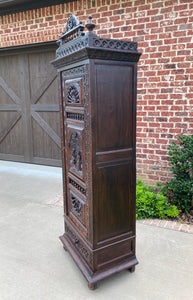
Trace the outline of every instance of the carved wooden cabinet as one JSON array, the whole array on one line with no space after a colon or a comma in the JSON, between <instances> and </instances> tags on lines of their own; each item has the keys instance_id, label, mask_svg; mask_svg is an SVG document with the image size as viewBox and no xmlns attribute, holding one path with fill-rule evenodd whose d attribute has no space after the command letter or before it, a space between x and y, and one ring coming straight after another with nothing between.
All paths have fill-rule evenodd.
<instances>
[{"instance_id":1,"label":"carved wooden cabinet","mask_svg":"<svg viewBox=\"0 0 193 300\"><path fill-rule=\"evenodd\" d=\"M91 289L95 288L97 282L113 274L126 269L133 271L137 262L135 251L135 226L136 222L135 209L136 163L135 159L136 147L136 105L137 65L140 55L137 50L137 42L100 38L93 33L94 26L90 17L87 26L88 33L84 34L84 27L72 14L68 20L66 30L59 39L56 59L52 63L58 70L61 116L64 199L65 227L65 234L60 238L65 249L69 252L87 280Z\"/></svg>"}]
</instances>

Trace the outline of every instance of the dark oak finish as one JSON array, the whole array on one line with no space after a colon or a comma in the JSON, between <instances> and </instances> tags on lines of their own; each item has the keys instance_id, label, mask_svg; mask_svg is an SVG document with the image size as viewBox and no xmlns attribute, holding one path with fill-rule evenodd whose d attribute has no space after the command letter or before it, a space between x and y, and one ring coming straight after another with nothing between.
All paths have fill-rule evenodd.
<instances>
[{"instance_id":1,"label":"dark oak finish","mask_svg":"<svg viewBox=\"0 0 193 300\"><path fill-rule=\"evenodd\" d=\"M136 164L135 158L136 146L136 91L137 65L140 55L137 51L137 44L132 42L97 38L92 31L94 27L91 18L86 26L89 31L85 36L82 30L82 26L75 18L74 25L64 32L58 43L57 58L52 63L58 70L61 118L62 153L63 167L65 230L64 236L60 237L65 250L69 251L74 260L88 281L90 289L95 289L97 282L116 273L127 269L133 272L137 261L135 254L135 204ZM68 20L73 20L73 15Z\"/></svg>"},{"instance_id":2,"label":"dark oak finish","mask_svg":"<svg viewBox=\"0 0 193 300\"><path fill-rule=\"evenodd\" d=\"M31 49L16 51L16 54L10 50L2 52L0 58L0 159L13 160L34 163L56 165L61 165L61 146L60 135L59 108L57 90L57 74L54 68L48 62L54 58L54 50L43 51L41 46L38 52ZM5 55L8 51L9 55Z\"/></svg>"}]
</instances>

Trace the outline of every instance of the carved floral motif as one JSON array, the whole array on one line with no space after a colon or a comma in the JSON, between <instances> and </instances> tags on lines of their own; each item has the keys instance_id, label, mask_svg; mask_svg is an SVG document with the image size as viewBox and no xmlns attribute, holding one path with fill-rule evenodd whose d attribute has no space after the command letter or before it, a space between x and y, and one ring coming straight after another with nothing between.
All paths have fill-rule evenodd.
<instances>
[{"instance_id":1,"label":"carved floral motif","mask_svg":"<svg viewBox=\"0 0 193 300\"><path fill-rule=\"evenodd\" d=\"M70 103L80 103L80 97L78 89L73 85L71 86L69 86L67 92L67 102Z\"/></svg>"},{"instance_id":2,"label":"carved floral motif","mask_svg":"<svg viewBox=\"0 0 193 300\"><path fill-rule=\"evenodd\" d=\"M64 95L66 100L66 104L81 105L82 103L82 79L80 78L73 78L75 79L71 79L65 80L65 95Z\"/></svg>"}]
</instances>

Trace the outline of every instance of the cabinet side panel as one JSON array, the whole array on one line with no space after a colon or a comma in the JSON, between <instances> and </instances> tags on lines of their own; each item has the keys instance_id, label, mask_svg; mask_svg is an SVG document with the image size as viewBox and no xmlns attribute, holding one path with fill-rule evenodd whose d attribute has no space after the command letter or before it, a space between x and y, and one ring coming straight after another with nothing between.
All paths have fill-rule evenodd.
<instances>
[{"instance_id":1,"label":"cabinet side panel","mask_svg":"<svg viewBox=\"0 0 193 300\"><path fill-rule=\"evenodd\" d=\"M123 235L128 234L128 236L135 236L135 186L136 182L135 167L135 107L136 103L135 94L135 64L131 63L111 62L95 62L95 102L94 100L95 113L94 133L95 139L94 144L95 152L93 162L95 168L93 181L94 191L94 213L95 243L99 246L111 242L119 237L121 240Z\"/></svg>"},{"instance_id":2,"label":"cabinet side panel","mask_svg":"<svg viewBox=\"0 0 193 300\"><path fill-rule=\"evenodd\" d=\"M132 124L133 126L132 101L132 96L133 92L132 83L132 76L133 70L132 66L118 64L114 65L102 64L104 65L96 65L96 84L97 116L96 135L97 143L97 147L96 151L105 151L132 147L133 135Z\"/></svg>"}]
</instances>

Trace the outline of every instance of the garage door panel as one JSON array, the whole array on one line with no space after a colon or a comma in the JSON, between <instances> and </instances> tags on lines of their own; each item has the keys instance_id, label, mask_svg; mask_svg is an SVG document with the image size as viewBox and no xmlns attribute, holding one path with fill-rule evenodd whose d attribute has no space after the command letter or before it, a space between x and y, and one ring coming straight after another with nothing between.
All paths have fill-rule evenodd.
<instances>
[{"instance_id":1,"label":"garage door panel","mask_svg":"<svg viewBox=\"0 0 193 300\"><path fill-rule=\"evenodd\" d=\"M0 106L3 104L15 104L15 103L12 98L8 95L2 87L1 85L0 86ZM0 84L1 84L1 77L0 79Z\"/></svg>"},{"instance_id":2,"label":"garage door panel","mask_svg":"<svg viewBox=\"0 0 193 300\"><path fill-rule=\"evenodd\" d=\"M21 98L21 94L22 92L20 88L20 77L23 77L23 72L20 68L20 61L22 56L20 55L11 55L7 56L4 56L0 58L0 86L6 91L7 89L7 91L11 90L19 99ZM15 98L14 96L13 99Z\"/></svg>"},{"instance_id":3,"label":"garage door panel","mask_svg":"<svg viewBox=\"0 0 193 300\"><path fill-rule=\"evenodd\" d=\"M61 165L60 139L59 108L57 90L57 76L56 71L49 62L55 58L55 51L46 51L41 53L37 52L27 53L16 55L12 55L0 57L0 159L17 160L17 155L19 161L32 162L54 165Z\"/></svg>"},{"instance_id":4,"label":"garage door panel","mask_svg":"<svg viewBox=\"0 0 193 300\"><path fill-rule=\"evenodd\" d=\"M53 159L57 159L59 160L61 155L61 151L59 146L57 144L53 139L50 134L50 131L48 134L39 124L36 120L32 120L33 133L34 132L36 132L36 134L33 138L33 155L34 157L45 158L50 158L50 152Z\"/></svg>"},{"instance_id":5,"label":"garage door panel","mask_svg":"<svg viewBox=\"0 0 193 300\"><path fill-rule=\"evenodd\" d=\"M45 121L46 120L42 118L37 112L33 112L32 115L33 118L37 123L49 136L58 146L59 148L61 145L60 138L50 125ZM34 127L33 134L35 139L38 134L39 137L40 133L37 131L38 132L34 131L36 129Z\"/></svg>"},{"instance_id":6,"label":"garage door panel","mask_svg":"<svg viewBox=\"0 0 193 300\"><path fill-rule=\"evenodd\" d=\"M44 85L44 90L41 95L39 95L33 98L33 103L40 104L57 104L59 109L59 101L57 96L56 98L58 87L57 74L56 76L55 71L53 75L48 78L50 79L44 82L45 86Z\"/></svg>"},{"instance_id":7,"label":"garage door panel","mask_svg":"<svg viewBox=\"0 0 193 300\"><path fill-rule=\"evenodd\" d=\"M54 87L53 82L54 82L56 86L56 78L57 76L55 72L48 74L47 77L40 86L40 87L35 90L33 90L31 100L31 104L44 103L57 103L57 100L55 99L57 88L55 91L51 89ZM47 97L47 95L49 92L49 97ZM50 96L53 95L54 95L54 97Z\"/></svg>"},{"instance_id":8,"label":"garage door panel","mask_svg":"<svg viewBox=\"0 0 193 300\"><path fill-rule=\"evenodd\" d=\"M60 135L57 134L59 131L60 133L60 122L58 122L56 121L58 116L58 112L51 111L47 112L45 112L41 111L43 112L38 112L39 116L46 122L48 126L51 126L49 127L53 129L52 130L56 133L59 139L60 141Z\"/></svg>"},{"instance_id":9,"label":"garage door panel","mask_svg":"<svg viewBox=\"0 0 193 300\"><path fill-rule=\"evenodd\" d=\"M22 130L23 126L21 114L15 113L11 113L11 116L6 116L7 118L6 122L6 126L1 123L0 126L1 129L0 134L0 153L5 154L21 155L22 157L24 154L23 139ZM0 118L2 121L1 115L0 113Z\"/></svg>"},{"instance_id":10,"label":"garage door panel","mask_svg":"<svg viewBox=\"0 0 193 300\"><path fill-rule=\"evenodd\" d=\"M56 71L52 65L49 62L55 58L55 54L52 50L51 52L40 53L37 55L33 54L29 54L29 71L31 90L31 98L33 99L35 94L36 94L39 89L42 89L42 86L46 85L44 89L46 89L48 85L44 83L54 76L56 76Z\"/></svg>"}]
</instances>

